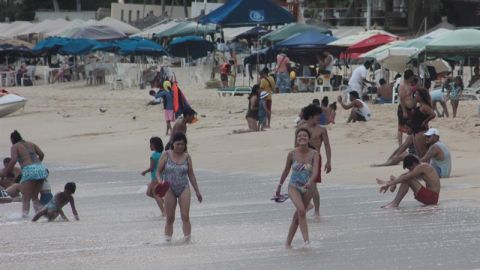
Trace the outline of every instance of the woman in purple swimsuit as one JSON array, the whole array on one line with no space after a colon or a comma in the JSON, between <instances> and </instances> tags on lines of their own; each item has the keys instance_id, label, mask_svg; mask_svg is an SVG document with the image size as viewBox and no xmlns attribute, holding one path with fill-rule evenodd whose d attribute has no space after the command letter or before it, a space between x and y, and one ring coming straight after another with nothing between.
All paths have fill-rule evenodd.
<instances>
[{"instance_id":1,"label":"woman in purple swimsuit","mask_svg":"<svg viewBox=\"0 0 480 270\"><path fill-rule=\"evenodd\" d=\"M165 240L170 243L173 233L173 225L175 217L176 205L178 204L180 209L183 226L183 230L185 242L189 242L191 233L191 224L189 219L189 215L191 194L189 186L189 181L191 183L199 202L202 202L202 196L199 190L195 175L193 169L191 157L187 152L187 140L185 134L181 133L177 133L173 135L172 146L172 150L165 151L162 155L159 162L157 174L157 178L161 181L167 181L169 184L169 189L164 197L166 217L165 230Z\"/></svg>"}]
</instances>

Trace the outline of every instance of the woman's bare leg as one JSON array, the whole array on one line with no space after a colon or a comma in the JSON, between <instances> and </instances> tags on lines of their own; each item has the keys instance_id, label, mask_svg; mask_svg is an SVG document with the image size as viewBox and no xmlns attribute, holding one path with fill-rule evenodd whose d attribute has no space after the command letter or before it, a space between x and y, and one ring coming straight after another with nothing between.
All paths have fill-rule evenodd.
<instances>
[{"instance_id":1,"label":"woman's bare leg","mask_svg":"<svg viewBox=\"0 0 480 270\"><path fill-rule=\"evenodd\" d=\"M180 196L178 201L180 209L181 217L183 224L183 231L185 239L186 242L190 241L191 229L191 225L189 217L190 205L191 195L190 188L188 187L187 186Z\"/></svg>"},{"instance_id":2,"label":"woman's bare leg","mask_svg":"<svg viewBox=\"0 0 480 270\"><path fill-rule=\"evenodd\" d=\"M289 197L292 201L296 209L296 218L294 217L291 224L287 238L286 247L290 247L295 233L299 226L304 240L304 242L309 242L308 227L306 220L306 210L311 198L311 194L309 192L305 193L303 198L299 191L293 187L289 187Z\"/></svg>"},{"instance_id":3,"label":"woman's bare leg","mask_svg":"<svg viewBox=\"0 0 480 270\"><path fill-rule=\"evenodd\" d=\"M457 100L451 100L453 114L453 118L455 118L457 114L458 104L459 106L459 101Z\"/></svg>"},{"instance_id":4,"label":"woman's bare leg","mask_svg":"<svg viewBox=\"0 0 480 270\"><path fill-rule=\"evenodd\" d=\"M440 103L443 109L443 114L446 115L444 116L448 118L449 116L449 114L447 106L445 101L441 101Z\"/></svg>"},{"instance_id":5,"label":"woman's bare leg","mask_svg":"<svg viewBox=\"0 0 480 270\"><path fill-rule=\"evenodd\" d=\"M40 211L43 207L43 206L40 202L39 198L39 194L41 190L44 180L39 180L41 181L34 181L34 187L31 200L32 200L33 206L36 212Z\"/></svg>"},{"instance_id":6,"label":"woman's bare leg","mask_svg":"<svg viewBox=\"0 0 480 270\"><path fill-rule=\"evenodd\" d=\"M166 237L171 239L171 238L173 234L173 226L175 218L175 213L177 201L177 198L176 198L171 190L169 190L164 197L165 207L166 217L165 228L164 232Z\"/></svg>"},{"instance_id":7,"label":"woman's bare leg","mask_svg":"<svg viewBox=\"0 0 480 270\"><path fill-rule=\"evenodd\" d=\"M29 180L31 181L26 181L21 184L21 191L23 195L22 200L22 217L25 218L28 216L30 208L30 201L32 197L34 186L34 181Z\"/></svg>"}]
</instances>

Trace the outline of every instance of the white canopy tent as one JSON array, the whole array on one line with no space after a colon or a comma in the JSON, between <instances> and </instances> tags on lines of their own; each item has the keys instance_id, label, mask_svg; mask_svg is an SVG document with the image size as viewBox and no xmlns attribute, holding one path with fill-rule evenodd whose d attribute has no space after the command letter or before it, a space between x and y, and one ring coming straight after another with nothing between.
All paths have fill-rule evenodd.
<instances>
[{"instance_id":1,"label":"white canopy tent","mask_svg":"<svg viewBox=\"0 0 480 270\"><path fill-rule=\"evenodd\" d=\"M128 24L111 17L106 17L101 20L96 22L95 24L98 25L104 25L109 26L124 33L124 34L129 35L135 34L140 32L140 30L139 29Z\"/></svg>"},{"instance_id":2,"label":"white canopy tent","mask_svg":"<svg viewBox=\"0 0 480 270\"><path fill-rule=\"evenodd\" d=\"M428 43L432 41L436 38L441 36L452 31L447 29L437 29L437 30L414 39L402 42L391 47L383 51L376 54L376 60L388 69L400 72L404 71L407 67L407 63L416 55L424 51ZM443 70L446 68L441 61L433 61L429 64L437 66Z\"/></svg>"},{"instance_id":3,"label":"white canopy tent","mask_svg":"<svg viewBox=\"0 0 480 270\"><path fill-rule=\"evenodd\" d=\"M156 33L162 32L171 28L184 21L171 20L173 21L165 21L159 24L154 25L144 29L140 32L133 35L131 36L137 36L146 38L150 38Z\"/></svg>"},{"instance_id":4,"label":"white canopy tent","mask_svg":"<svg viewBox=\"0 0 480 270\"><path fill-rule=\"evenodd\" d=\"M32 23L24 21L15 21L15 22L8 24L5 26L4 26L0 35L4 37L14 37L18 36L18 33L23 31L27 29L32 27L33 25Z\"/></svg>"},{"instance_id":5,"label":"white canopy tent","mask_svg":"<svg viewBox=\"0 0 480 270\"><path fill-rule=\"evenodd\" d=\"M381 30L369 30L371 31L367 31L361 32L355 35L352 35L346 36L330 43L327 45L332 46L345 47L349 47L362 41L367 39L372 36L379 34L382 34L391 36L396 37L396 36L388 32Z\"/></svg>"}]
</instances>

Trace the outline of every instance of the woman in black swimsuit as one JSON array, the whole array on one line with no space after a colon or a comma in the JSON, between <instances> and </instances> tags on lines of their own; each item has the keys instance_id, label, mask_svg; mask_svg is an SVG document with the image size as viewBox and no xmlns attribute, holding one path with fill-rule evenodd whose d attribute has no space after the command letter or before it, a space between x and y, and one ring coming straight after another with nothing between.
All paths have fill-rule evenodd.
<instances>
[{"instance_id":1,"label":"woman in black swimsuit","mask_svg":"<svg viewBox=\"0 0 480 270\"><path fill-rule=\"evenodd\" d=\"M252 88L250 95L248 97L249 102L248 103L248 107L246 115L247 125L248 123L248 129L246 129L234 130L233 133L236 134L251 132L258 131L259 129L258 123L259 103L259 85L255 84Z\"/></svg>"},{"instance_id":2,"label":"woman in black swimsuit","mask_svg":"<svg viewBox=\"0 0 480 270\"><path fill-rule=\"evenodd\" d=\"M428 90L424 88L417 88L417 89L414 95L417 106L413 110L409 126L414 136L414 144L417 156L422 157L426 154L427 148L424 133L429 129L428 125L429 121L435 118L435 113L431 106L431 98Z\"/></svg>"}]
</instances>

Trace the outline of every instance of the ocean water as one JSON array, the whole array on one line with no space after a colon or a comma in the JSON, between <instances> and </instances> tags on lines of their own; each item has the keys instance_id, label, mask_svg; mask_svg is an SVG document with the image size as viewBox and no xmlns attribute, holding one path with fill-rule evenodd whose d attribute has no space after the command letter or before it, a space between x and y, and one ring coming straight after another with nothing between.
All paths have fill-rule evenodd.
<instances>
[{"instance_id":1,"label":"ocean water","mask_svg":"<svg viewBox=\"0 0 480 270\"><path fill-rule=\"evenodd\" d=\"M181 220L177 209L173 243L167 245L163 239L164 222L154 201L144 195L149 178L132 171L117 171L107 168L50 165L50 181L54 192L59 192L67 181L77 182L76 203L81 220L66 222L58 221L47 223L45 219L35 223L20 219L20 203L0 205L0 269L245 269L474 269L480 269L480 258L478 250L480 243L480 208L470 201L448 200L435 207L422 207L409 194L399 210L384 210L379 207L392 199L393 195L379 194L376 186L353 186L326 184L320 185L321 201L321 221L315 221L308 212L308 220L311 243L310 248L302 248L301 235L298 231L291 251L284 248L285 237L294 211L291 201L276 204L270 200L279 178L276 174L225 173L198 170L196 174L204 199L200 205L193 196L191 206L192 242L186 245L182 240ZM67 216L73 220L69 205L63 209Z\"/></svg>"}]
</instances>

